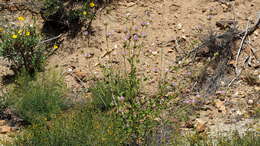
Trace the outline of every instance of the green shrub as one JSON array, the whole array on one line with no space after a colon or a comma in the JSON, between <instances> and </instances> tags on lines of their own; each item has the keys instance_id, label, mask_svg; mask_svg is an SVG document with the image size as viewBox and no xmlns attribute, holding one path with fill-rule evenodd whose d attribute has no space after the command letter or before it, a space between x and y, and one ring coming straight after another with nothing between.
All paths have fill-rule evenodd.
<instances>
[{"instance_id":1,"label":"green shrub","mask_svg":"<svg viewBox=\"0 0 260 146\"><path fill-rule=\"evenodd\" d=\"M43 51L44 53L44 48L43 46L39 46L40 36L36 31L36 28L33 26L17 26L15 27L10 27L9 29L5 30L1 33L0 42L0 56L2 56L8 60L12 63L12 68L11 68L15 73L19 73L23 71L24 70L31 75L38 71L42 71L44 67L44 63L45 57ZM19 17L20 21L21 20L25 19L23 17Z\"/></svg>"},{"instance_id":2,"label":"green shrub","mask_svg":"<svg viewBox=\"0 0 260 146\"><path fill-rule=\"evenodd\" d=\"M43 29L45 33L49 34L53 34L57 35L56 33L60 34L58 33L68 32L75 35L81 28L83 25L87 20L90 25L92 23L90 22L94 19L97 8L95 10L96 4L94 1L90 0L79 1L79 0L67 2L63 2L59 0L45 0L43 8L41 10L41 15L44 20L44 25Z\"/></svg>"},{"instance_id":3,"label":"green shrub","mask_svg":"<svg viewBox=\"0 0 260 146\"><path fill-rule=\"evenodd\" d=\"M65 88L62 81L59 76L55 73L50 73L47 75L37 76L36 80L31 80L31 77L24 75L18 78L17 84L12 91L7 94L7 99L9 106L13 108L16 113L24 120L30 123L36 123L40 122L44 119L48 120L52 118L56 114L60 113L62 109L66 108L63 97L65 92Z\"/></svg>"}]
</instances>

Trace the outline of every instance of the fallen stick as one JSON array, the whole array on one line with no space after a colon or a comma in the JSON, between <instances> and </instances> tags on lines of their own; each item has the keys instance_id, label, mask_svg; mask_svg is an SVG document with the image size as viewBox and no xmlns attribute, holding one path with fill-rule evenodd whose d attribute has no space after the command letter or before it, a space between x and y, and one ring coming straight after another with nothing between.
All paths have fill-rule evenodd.
<instances>
[{"instance_id":1,"label":"fallen stick","mask_svg":"<svg viewBox=\"0 0 260 146\"><path fill-rule=\"evenodd\" d=\"M236 67L236 74L238 70L237 64L238 66L238 61L240 54L241 51L243 47L243 45L247 36L248 36L249 22L248 20L247 25L245 32L245 33L240 44L240 46L237 53L236 60L235 69Z\"/></svg>"},{"instance_id":2,"label":"fallen stick","mask_svg":"<svg viewBox=\"0 0 260 146\"><path fill-rule=\"evenodd\" d=\"M237 76L233 78L228 85L228 88L232 85L235 80L238 79L241 74L243 70L243 69L244 68L240 69L239 73L237 70L236 75ZM246 62L248 62L248 61L250 57L249 55L245 60L244 63L245 66Z\"/></svg>"},{"instance_id":3,"label":"fallen stick","mask_svg":"<svg viewBox=\"0 0 260 146\"><path fill-rule=\"evenodd\" d=\"M50 38L46 40L42 40L41 42L38 43L40 44L48 42L59 38L63 35L61 33L60 35Z\"/></svg>"}]
</instances>

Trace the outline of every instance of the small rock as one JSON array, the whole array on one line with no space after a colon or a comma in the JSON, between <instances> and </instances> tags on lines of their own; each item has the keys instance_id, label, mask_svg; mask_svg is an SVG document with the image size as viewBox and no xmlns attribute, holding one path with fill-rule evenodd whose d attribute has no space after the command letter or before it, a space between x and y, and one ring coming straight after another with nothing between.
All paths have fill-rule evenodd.
<instances>
[{"instance_id":1,"label":"small rock","mask_svg":"<svg viewBox=\"0 0 260 146\"><path fill-rule=\"evenodd\" d=\"M130 3L126 3L125 6L127 7L131 7L135 5L135 3L133 2L128 2Z\"/></svg>"},{"instance_id":2,"label":"small rock","mask_svg":"<svg viewBox=\"0 0 260 146\"><path fill-rule=\"evenodd\" d=\"M208 10L206 8L202 8L202 13L204 13Z\"/></svg>"},{"instance_id":3,"label":"small rock","mask_svg":"<svg viewBox=\"0 0 260 146\"><path fill-rule=\"evenodd\" d=\"M187 121L186 123L185 121L184 127L187 128L194 128L194 123L193 125L192 121Z\"/></svg>"},{"instance_id":4,"label":"small rock","mask_svg":"<svg viewBox=\"0 0 260 146\"><path fill-rule=\"evenodd\" d=\"M124 31L121 29L116 29L115 32L118 33L122 33Z\"/></svg>"},{"instance_id":5,"label":"small rock","mask_svg":"<svg viewBox=\"0 0 260 146\"><path fill-rule=\"evenodd\" d=\"M206 122L200 121L199 121L196 126L196 131L200 133L204 132L206 130L207 126L206 127Z\"/></svg>"},{"instance_id":6,"label":"small rock","mask_svg":"<svg viewBox=\"0 0 260 146\"><path fill-rule=\"evenodd\" d=\"M236 25L238 22L236 21L228 20L230 21L221 20L216 22L216 26L218 27L222 30L229 28L231 28L231 27Z\"/></svg>"},{"instance_id":7,"label":"small rock","mask_svg":"<svg viewBox=\"0 0 260 146\"><path fill-rule=\"evenodd\" d=\"M258 31L255 31L254 34L256 36L260 35L259 34Z\"/></svg>"},{"instance_id":8,"label":"small rock","mask_svg":"<svg viewBox=\"0 0 260 146\"><path fill-rule=\"evenodd\" d=\"M78 79L83 80L87 75L87 74L79 70L75 70L77 71L74 71L74 76L75 74L77 81Z\"/></svg>"},{"instance_id":9,"label":"small rock","mask_svg":"<svg viewBox=\"0 0 260 146\"><path fill-rule=\"evenodd\" d=\"M68 68L67 71L68 73L72 73L73 69L72 68Z\"/></svg>"},{"instance_id":10,"label":"small rock","mask_svg":"<svg viewBox=\"0 0 260 146\"><path fill-rule=\"evenodd\" d=\"M86 59L92 58L94 55L94 53L87 53L84 55Z\"/></svg>"},{"instance_id":11,"label":"small rock","mask_svg":"<svg viewBox=\"0 0 260 146\"><path fill-rule=\"evenodd\" d=\"M157 55L159 53L156 51L152 51L152 53L151 51L152 55Z\"/></svg>"},{"instance_id":12,"label":"small rock","mask_svg":"<svg viewBox=\"0 0 260 146\"><path fill-rule=\"evenodd\" d=\"M0 120L0 126L2 126L6 124L6 121L4 120Z\"/></svg>"},{"instance_id":13,"label":"small rock","mask_svg":"<svg viewBox=\"0 0 260 146\"><path fill-rule=\"evenodd\" d=\"M251 99L249 99L247 103L251 105L255 102Z\"/></svg>"},{"instance_id":14,"label":"small rock","mask_svg":"<svg viewBox=\"0 0 260 146\"><path fill-rule=\"evenodd\" d=\"M177 29L180 30L182 29L182 24L179 23L177 26Z\"/></svg>"},{"instance_id":15,"label":"small rock","mask_svg":"<svg viewBox=\"0 0 260 146\"><path fill-rule=\"evenodd\" d=\"M12 128L8 126L4 126L0 127L0 132L1 134L5 134L12 131Z\"/></svg>"},{"instance_id":16,"label":"small rock","mask_svg":"<svg viewBox=\"0 0 260 146\"><path fill-rule=\"evenodd\" d=\"M217 107L220 112L224 112L225 114L226 110L226 109L224 105L224 102L220 100L216 100L215 103L216 108Z\"/></svg>"}]
</instances>

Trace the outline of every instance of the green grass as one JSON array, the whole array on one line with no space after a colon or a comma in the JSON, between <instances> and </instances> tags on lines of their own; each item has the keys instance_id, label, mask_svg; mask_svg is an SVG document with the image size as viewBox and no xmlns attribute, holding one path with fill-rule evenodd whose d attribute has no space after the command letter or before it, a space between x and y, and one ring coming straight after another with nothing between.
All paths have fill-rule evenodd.
<instances>
[{"instance_id":1,"label":"green grass","mask_svg":"<svg viewBox=\"0 0 260 146\"><path fill-rule=\"evenodd\" d=\"M13 109L21 118L27 122L32 123L38 123L45 119L49 120L53 116L61 112L66 107L64 103L65 99L63 97L66 91L65 87L62 80L58 74L53 72L47 72L48 75L44 75L42 74L37 76L36 79L32 79L30 76L24 75L19 77L16 81L17 84L15 86L7 95L6 99L9 107Z\"/></svg>"},{"instance_id":2,"label":"green grass","mask_svg":"<svg viewBox=\"0 0 260 146\"><path fill-rule=\"evenodd\" d=\"M77 105L67 111L63 111L64 107L64 99L62 98L65 92L63 83L60 77L50 73L48 76L39 76L34 80L30 80L25 76L17 81L18 86L9 94L9 103L22 118L32 123L17 134L12 142L5 145L26 146L57 146L61 145L68 146L86 146L99 145L110 146L133 145L154 145L199 146L256 146L260 144L260 138L254 133L248 133L244 136L240 136L236 133L232 134L227 138L223 137L212 139L205 134L198 133L190 135L182 135L178 127L178 123L170 122L161 117L161 113L167 108L167 104L171 99L164 99L160 96L154 98L142 96L139 92L139 85L134 83L140 83L136 75L123 77L110 75L107 79L96 82L90 91L92 92L93 102L90 102L83 106ZM105 109L99 107L104 104L99 98L110 98L109 103L113 101L112 95L128 97L120 101L116 101L118 104ZM182 117L187 114L179 111L185 110L182 106L178 107L176 103L176 108L171 108L173 113L177 112L181 114L176 117ZM106 91L106 94L100 93ZM167 123L170 127L166 127Z\"/></svg>"},{"instance_id":3,"label":"green grass","mask_svg":"<svg viewBox=\"0 0 260 146\"><path fill-rule=\"evenodd\" d=\"M93 104L97 106L97 108L99 108L103 110L107 110L110 109L115 106L120 104L124 101L130 101L130 102L138 95L139 89L139 82L136 78L131 76L127 77L123 77L119 75L110 74L108 78L101 80L97 82L90 88L90 92L92 93L93 100Z\"/></svg>"},{"instance_id":4,"label":"green grass","mask_svg":"<svg viewBox=\"0 0 260 146\"><path fill-rule=\"evenodd\" d=\"M209 138L207 135L203 134L195 134L184 137L186 139L186 143L193 146L258 146L260 143L260 138L259 133L257 136L257 133L253 132L247 132L243 134L245 135L240 135L236 132L230 132L230 135L225 137L221 136L220 136L216 138Z\"/></svg>"},{"instance_id":5,"label":"green grass","mask_svg":"<svg viewBox=\"0 0 260 146\"><path fill-rule=\"evenodd\" d=\"M112 115L95 110L87 106L82 108L81 108L62 115L50 122L46 122L41 124L33 125L29 127L17 137L13 145L22 146L57 146L61 145L68 146L80 146L103 145L109 145L113 146L120 145L123 139L119 133L120 132L117 128L117 122Z\"/></svg>"}]
</instances>

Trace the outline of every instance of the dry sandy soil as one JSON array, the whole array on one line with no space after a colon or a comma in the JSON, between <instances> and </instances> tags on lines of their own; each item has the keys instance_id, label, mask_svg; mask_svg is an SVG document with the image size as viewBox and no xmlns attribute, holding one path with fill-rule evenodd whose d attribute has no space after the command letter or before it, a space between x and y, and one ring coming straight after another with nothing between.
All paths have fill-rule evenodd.
<instances>
[{"instance_id":1,"label":"dry sandy soil","mask_svg":"<svg viewBox=\"0 0 260 146\"><path fill-rule=\"evenodd\" d=\"M123 43L127 37L127 33L131 30L139 35L137 43L142 45L140 52L140 62L138 66L138 75L144 79L142 86L142 91L148 95L155 95L158 91L158 82L162 77L168 84L169 91L173 88L181 90L183 100L198 100L207 98L207 102L202 105L191 118L191 122L199 125L203 124L209 134L215 134L223 131L238 130L242 132L248 129L260 130L260 123L259 119L253 117L254 113L254 109L259 108L260 90L259 84L253 85L249 85L246 81L246 76L251 75L255 76L260 84L260 68L246 67L239 79L234 82L230 88L222 87L213 96L205 97L199 93L195 93L191 91L193 84L191 78L200 71L200 63L191 64L178 68L180 65L176 60L177 57L182 55L198 45L201 39L211 31L223 32L215 23L224 20L235 20L239 30L245 30L248 21L251 26L257 18L257 14L260 10L260 0L139 0L130 0L124 1L122 0L107 7L98 13L97 17L92 24L94 33L89 37L84 29L75 39L69 39L65 36L62 37L64 40L59 49L48 61L48 68L55 67L67 72L73 67L72 74L65 74L65 78L68 86L72 88L74 92L80 92L83 86L87 87L91 85L91 79L94 77L102 77L102 69L96 64L108 65L107 61L112 60L112 64L115 68L124 71L124 58L125 52L123 48ZM253 66L259 65L260 59L260 29L259 29L249 36L250 41L250 45L246 45L247 48L255 50L255 54L252 61ZM0 67L0 76L9 73L5 63L1 63L3 67ZM242 63L246 56L253 55L245 49L239 59ZM232 71L227 79L229 81L236 75ZM75 76L85 79L84 83L78 82ZM184 123L183 129L188 130ZM172 94L170 91L168 95Z\"/></svg>"}]
</instances>

